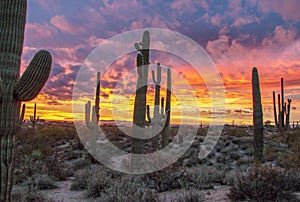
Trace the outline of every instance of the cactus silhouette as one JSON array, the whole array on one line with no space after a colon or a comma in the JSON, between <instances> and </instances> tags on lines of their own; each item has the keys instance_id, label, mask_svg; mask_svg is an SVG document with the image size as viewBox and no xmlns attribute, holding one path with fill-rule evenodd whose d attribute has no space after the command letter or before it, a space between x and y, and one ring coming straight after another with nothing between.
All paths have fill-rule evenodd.
<instances>
[{"instance_id":1,"label":"cactus silhouette","mask_svg":"<svg viewBox=\"0 0 300 202\"><path fill-rule=\"evenodd\" d=\"M292 99L288 99L288 101L286 113L286 128L289 128L290 124L290 112Z\"/></svg>"},{"instance_id":2,"label":"cactus silhouette","mask_svg":"<svg viewBox=\"0 0 300 202\"><path fill-rule=\"evenodd\" d=\"M162 126L162 134L166 136L169 132L169 130L165 128L168 127L169 123L169 118L170 114L166 112L170 111L170 103L166 104L166 108L164 106L164 97L160 98L160 91L161 85L160 87L161 81L161 67L159 63L157 65L157 79L155 79L155 73L156 72L152 71L152 77L153 81L155 84L155 89L154 110L154 115L152 121L149 114L147 116L149 120L150 118L150 122L152 127L152 136L153 134L152 145L155 151L156 150L158 149L158 139L160 132L159 126ZM167 88L171 89L170 88L171 84L170 75L171 77L170 70L170 69L167 70L168 74L167 80L168 80L167 84ZM147 114L149 113L150 115L150 108L148 104L147 106ZM170 102L170 98L169 100L167 99L168 102ZM169 143L166 141L167 142L165 146ZM168 91L167 93L167 98L168 96ZM171 95L169 92L169 96ZM164 140L162 137L162 141ZM166 138L169 139L169 137ZM161 104L160 102L161 99Z\"/></svg>"},{"instance_id":3,"label":"cactus silhouette","mask_svg":"<svg viewBox=\"0 0 300 202\"><path fill-rule=\"evenodd\" d=\"M254 160L257 162L262 162L263 156L263 132L264 128L263 123L263 113L262 109L261 98L260 85L258 72L256 67L254 67L252 71L252 87L253 107L253 115L254 135Z\"/></svg>"},{"instance_id":4,"label":"cactus silhouette","mask_svg":"<svg viewBox=\"0 0 300 202\"><path fill-rule=\"evenodd\" d=\"M169 68L167 71L167 87L166 104L165 108L166 122L163 130L162 137L162 147L164 147L168 145L169 143L169 133L170 123L171 105L171 71Z\"/></svg>"},{"instance_id":5,"label":"cactus silhouette","mask_svg":"<svg viewBox=\"0 0 300 202\"><path fill-rule=\"evenodd\" d=\"M273 93L273 104L274 116L274 120L275 126L279 127L278 126L277 114L276 109L276 94L274 90Z\"/></svg>"},{"instance_id":6,"label":"cactus silhouette","mask_svg":"<svg viewBox=\"0 0 300 202\"><path fill-rule=\"evenodd\" d=\"M90 142L90 147L92 148L87 148L93 150L91 151L94 155L95 154L97 147L97 141L99 129L100 111L100 80L101 74L99 71L97 74L96 86L95 99L95 105L93 106L91 106L91 102L89 100L85 105L85 119L86 125L89 129L89 134L90 134L89 138ZM92 157L94 156L89 155L89 157L93 163L97 161ZM92 113L91 111L92 108Z\"/></svg>"},{"instance_id":7,"label":"cactus silhouette","mask_svg":"<svg viewBox=\"0 0 300 202\"><path fill-rule=\"evenodd\" d=\"M100 106L100 80L101 74L99 71L97 74L96 86L95 99L95 104L92 108L92 115L91 112L91 102L89 101L86 103L85 108L85 121L88 128L93 129L94 127L98 127L98 125L100 117L100 112L99 114Z\"/></svg>"},{"instance_id":8,"label":"cactus silhouette","mask_svg":"<svg viewBox=\"0 0 300 202\"><path fill-rule=\"evenodd\" d=\"M23 50L24 31L26 19L26 14L27 0L2 0L0 3L0 38L0 97L1 101L0 106L0 112L1 160L1 180L0 201L11 201L10 195L13 182L13 160L14 146L15 142L13 137L17 132L19 128L20 109L21 101L29 101L36 97L44 85L48 78L50 73L52 60L51 55L45 50L40 51L36 54L23 74L19 79L22 48Z\"/></svg>"},{"instance_id":9,"label":"cactus silhouette","mask_svg":"<svg viewBox=\"0 0 300 202\"><path fill-rule=\"evenodd\" d=\"M280 88L281 94L278 94L278 115L276 111L275 95L275 91L273 91L273 102L274 114L275 124L280 130L287 129L290 127L290 117L291 99L288 99L288 104L286 104L284 96L284 78L281 78L281 90ZM278 117L278 121L277 119Z\"/></svg>"},{"instance_id":10,"label":"cactus silhouette","mask_svg":"<svg viewBox=\"0 0 300 202\"><path fill-rule=\"evenodd\" d=\"M135 47L140 52L137 54L136 65L137 67L138 77L136 89L136 93L134 105L133 124L133 133L135 137L142 137L146 134L144 129L147 124L146 121L146 98L148 83L148 74L149 58L150 36L149 32L145 31L143 34L142 41L141 43L135 43ZM132 153L136 153L140 154L143 153L144 147L144 140L137 138L132 138Z\"/></svg>"},{"instance_id":11,"label":"cactus silhouette","mask_svg":"<svg viewBox=\"0 0 300 202\"><path fill-rule=\"evenodd\" d=\"M19 120L20 125L21 127L22 123L24 123L25 112L26 108L26 104L24 103L23 103L21 112Z\"/></svg>"},{"instance_id":12,"label":"cactus silhouette","mask_svg":"<svg viewBox=\"0 0 300 202\"><path fill-rule=\"evenodd\" d=\"M36 107L37 107L35 102L34 107L34 112L32 116L30 116L30 120L32 124L33 129L36 129L36 125L39 121L39 116L36 116Z\"/></svg>"}]
</instances>

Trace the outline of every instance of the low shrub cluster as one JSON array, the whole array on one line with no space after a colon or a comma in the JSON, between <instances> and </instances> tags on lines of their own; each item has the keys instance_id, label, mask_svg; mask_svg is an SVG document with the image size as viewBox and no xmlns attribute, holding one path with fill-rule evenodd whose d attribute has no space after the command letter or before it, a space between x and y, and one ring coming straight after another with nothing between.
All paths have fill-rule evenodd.
<instances>
[{"instance_id":1,"label":"low shrub cluster","mask_svg":"<svg viewBox=\"0 0 300 202\"><path fill-rule=\"evenodd\" d=\"M236 173L234 178L232 178L231 183L231 187L229 195L228 195L230 199L237 200L268 201L291 200L295 199L293 192L300 190L300 176L298 172L293 171L286 171L286 170L266 165L258 166L252 168L247 169L249 170L238 172Z\"/></svg>"}]
</instances>

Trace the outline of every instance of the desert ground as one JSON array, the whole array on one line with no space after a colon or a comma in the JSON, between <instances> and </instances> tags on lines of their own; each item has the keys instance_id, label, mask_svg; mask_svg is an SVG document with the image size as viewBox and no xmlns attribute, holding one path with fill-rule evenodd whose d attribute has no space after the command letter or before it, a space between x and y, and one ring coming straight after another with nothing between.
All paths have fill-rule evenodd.
<instances>
[{"instance_id":1,"label":"desert ground","mask_svg":"<svg viewBox=\"0 0 300 202\"><path fill-rule=\"evenodd\" d=\"M158 171L141 175L133 175L115 171L99 163L88 153L77 134L74 124L50 124L45 123L37 125L36 129L32 128L30 124L23 124L21 132L16 136L15 167L13 195L13 201L116 201L300 201L300 128L289 129L285 131L281 131L272 126L265 126L264 135L264 163L258 164L253 161L253 127L247 126L225 125L221 136L209 155L203 159L198 159L198 153L207 131L206 127L198 128L197 133L190 147L180 159L168 167ZM123 150L130 150L131 140L117 126L106 124L101 127L110 141ZM176 138L178 127L174 125L171 129L170 143L180 144Z\"/></svg>"}]
</instances>

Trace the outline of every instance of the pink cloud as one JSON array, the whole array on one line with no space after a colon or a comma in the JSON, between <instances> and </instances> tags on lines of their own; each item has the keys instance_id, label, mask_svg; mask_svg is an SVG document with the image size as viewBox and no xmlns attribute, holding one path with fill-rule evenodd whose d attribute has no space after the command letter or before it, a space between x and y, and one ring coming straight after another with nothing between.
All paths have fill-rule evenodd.
<instances>
[{"instance_id":1,"label":"pink cloud","mask_svg":"<svg viewBox=\"0 0 300 202\"><path fill-rule=\"evenodd\" d=\"M282 15L283 19L287 21L290 20L299 21L300 19L300 14L299 10L300 4L299 0L262 0L260 1L259 2L259 8L264 12L271 12L273 11L281 15Z\"/></svg>"},{"instance_id":2,"label":"pink cloud","mask_svg":"<svg viewBox=\"0 0 300 202\"><path fill-rule=\"evenodd\" d=\"M79 31L79 33L85 32L85 29L82 27L75 24L73 24L66 19L63 15L57 15L53 17L52 17L50 21L50 22L53 26L57 28L61 31L67 33L77 35Z\"/></svg>"}]
</instances>

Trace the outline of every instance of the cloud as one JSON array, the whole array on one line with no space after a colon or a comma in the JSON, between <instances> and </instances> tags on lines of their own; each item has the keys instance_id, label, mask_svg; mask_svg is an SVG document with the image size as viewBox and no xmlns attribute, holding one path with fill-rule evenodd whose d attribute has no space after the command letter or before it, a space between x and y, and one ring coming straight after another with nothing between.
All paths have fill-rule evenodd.
<instances>
[{"instance_id":1,"label":"cloud","mask_svg":"<svg viewBox=\"0 0 300 202\"><path fill-rule=\"evenodd\" d=\"M53 17L52 17L50 21L50 22L53 26L57 28L62 32L64 32L70 34L76 34L81 33L85 31L84 28L81 27L75 24L73 24L66 19L65 16L61 15L57 15Z\"/></svg>"}]
</instances>

